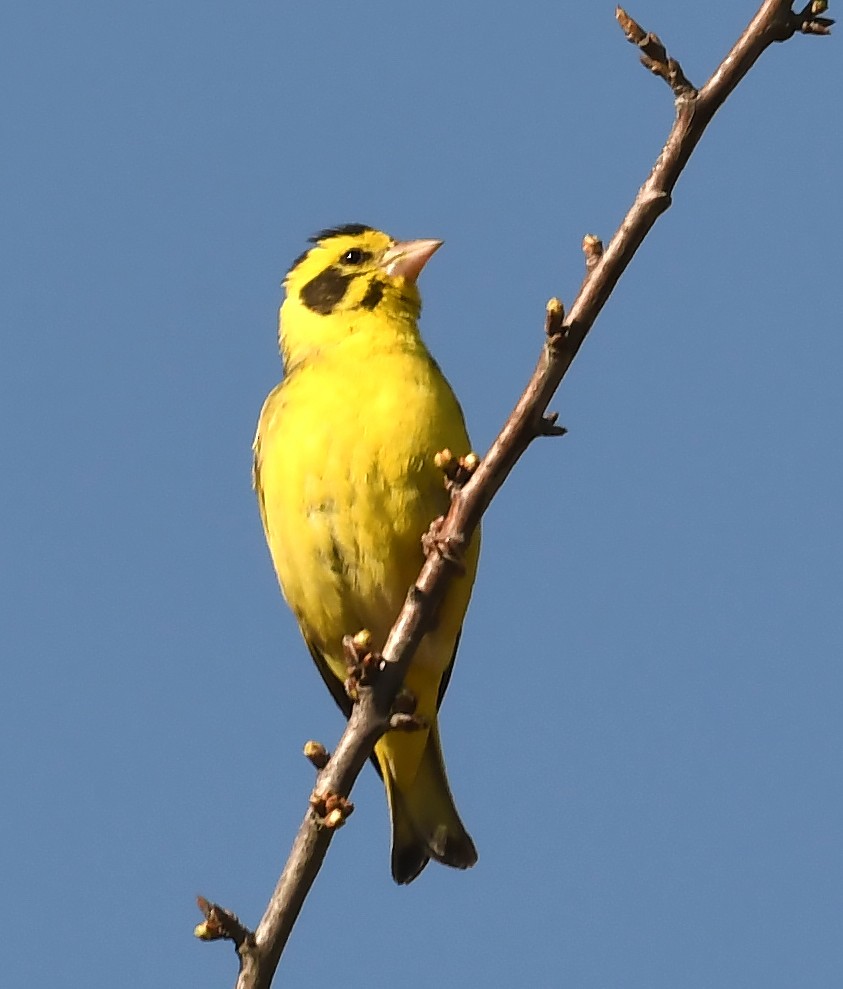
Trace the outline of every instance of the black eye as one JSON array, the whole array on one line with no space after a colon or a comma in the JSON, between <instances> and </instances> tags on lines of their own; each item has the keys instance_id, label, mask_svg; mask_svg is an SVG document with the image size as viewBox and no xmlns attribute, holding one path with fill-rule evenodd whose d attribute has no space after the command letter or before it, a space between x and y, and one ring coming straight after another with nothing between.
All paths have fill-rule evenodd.
<instances>
[{"instance_id":1,"label":"black eye","mask_svg":"<svg viewBox=\"0 0 843 989\"><path fill-rule=\"evenodd\" d=\"M360 265L372 256L368 253L356 247L345 252L341 259L344 263L352 265Z\"/></svg>"}]
</instances>

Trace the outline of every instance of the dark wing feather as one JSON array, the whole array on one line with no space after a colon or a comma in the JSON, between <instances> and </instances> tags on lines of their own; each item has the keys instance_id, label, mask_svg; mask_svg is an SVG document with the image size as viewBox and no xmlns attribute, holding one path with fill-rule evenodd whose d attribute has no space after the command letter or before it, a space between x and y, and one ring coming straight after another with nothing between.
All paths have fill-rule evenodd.
<instances>
[{"instance_id":1,"label":"dark wing feather","mask_svg":"<svg viewBox=\"0 0 843 989\"><path fill-rule=\"evenodd\" d=\"M353 705L345 690L344 684L339 681L332 671L320 650L309 639L305 638L306 643L318 671L324 682L338 706L346 718L350 717ZM451 678L461 634L461 629L456 640L452 657L440 683L437 701L437 709L440 707ZM378 773L382 777L381 770L374 753L370 758Z\"/></svg>"},{"instance_id":2,"label":"dark wing feather","mask_svg":"<svg viewBox=\"0 0 843 989\"><path fill-rule=\"evenodd\" d=\"M456 639L451 659L447 668L440 682L439 690L437 700L437 711L441 704L450 681L461 636L461 628Z\"/></svg>"},{"instance_id":3,"label":"dark wing feather","mask_svg":"<svg viewBox=\"0 0 843 989\"><path fill-rule=\"evenodd\" d=\"M343 714L348 719L351 714L353 703L346 693L344 685L332 672L325 658L321 652L310 640L305 637L305 641L320 675ZM382 777L381 770L374 753L370 758L378 773Z\"/></svg>"}]
</instances>

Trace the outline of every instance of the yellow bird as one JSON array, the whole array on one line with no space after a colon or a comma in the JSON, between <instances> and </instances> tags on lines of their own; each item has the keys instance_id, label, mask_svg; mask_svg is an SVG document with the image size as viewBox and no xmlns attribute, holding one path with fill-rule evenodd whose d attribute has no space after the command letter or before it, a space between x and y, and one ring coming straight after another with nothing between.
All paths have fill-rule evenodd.
<instances>
[{"instance_id":1,"label":"yellow bird","mask_svg":"<svg viewBox=\"0 0 843 989\"><path fill-rule=\"evenodd\" d=\"M421 537L450 504L441 469L434 464L436 451L470 452L462 411L449 385L421 339L418 326L421 303L415 279L442 241L420 240L401 242L365 225L351 224L320 232L288 271L278 333L285 378L268 396L261 411L254 446L254 482L267 541L282 590L323 679L347 717L352 707L343 685L348 674L342 648L342 637L367 628L381 647L423 563ZM397 883L411 883L431 858L462 870L475 864L477 852L457 813L446 777L436 715L449 680L477 566L479 534L466 549L466 574L452 583L432 631L423 640L406 675L405 686L417 700L417 713L428 727L415 732L389 732L376 744L373 758L385 784L392 825L392 874Z\"/></svg>"}]
</instances>

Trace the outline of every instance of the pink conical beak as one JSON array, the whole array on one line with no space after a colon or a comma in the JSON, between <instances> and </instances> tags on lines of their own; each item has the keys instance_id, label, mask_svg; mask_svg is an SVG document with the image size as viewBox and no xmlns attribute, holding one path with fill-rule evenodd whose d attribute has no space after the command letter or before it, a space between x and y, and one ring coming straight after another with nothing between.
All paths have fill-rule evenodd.
<instances>
[{"instance_id":1,"label":"pink conical beak","mask_svg":"<svg viewBox=\"0 0 843 989\"><path fill-rule=\"evenodd\" d=\"M430 258L442 245L444 241L432 239L420 239L395 243L383 256L380 265L387 275L404 278L411 282L415 282L422 269Z\"/></svg>"}]
</instances>

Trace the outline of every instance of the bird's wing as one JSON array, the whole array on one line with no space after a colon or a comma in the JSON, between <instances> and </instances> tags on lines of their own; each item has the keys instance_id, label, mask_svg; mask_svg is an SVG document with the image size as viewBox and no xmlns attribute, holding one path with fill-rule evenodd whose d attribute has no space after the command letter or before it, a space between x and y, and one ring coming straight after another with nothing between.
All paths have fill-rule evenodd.
<instances>
[{"instance_id":1,"label":"bird's wing","mask_svg":"<svg viewBox=\"0 0 843 989\"><path fill-rule=\"evenodd\" d=\"M454 649L449 663L441 679L437 699L437 710L440 708L446 691L449 684L455 662L457 652L459 645L462 630L461 628L457 635L454 645Z\"/></svg>"},{"instance_id":2,"label":"bird's wing","mask_svg":"<svg viewBox=\"0 0 843 989\"><path fill-rule=\"evenodd\" d=\"M353 703L346 692L344 684L334 674L324 656L317 646L305 636L305 641L319 673L341 711L348 720L351 714ZM440 707L451 677L461 634L461 630L454 645L454 650L448 666L441 680L437 700L437 709ZM383 775L374 753L370 758L380 777Z\"/></svg>"},{"instance_id":3,"label":"bird's wing","mask_svg":"<svg viewBox=\"0 0 843 989\"><path fill-rule=\"evenodd\" d=\"M347 719L351 716L353 703L346 692L344 685L332 671L325 657L316 645L305 636L305 640L317 669L335 701ZM373 752L370 758L378 773L382 778L382 771Z\"/></svg>"}]
</instances>

